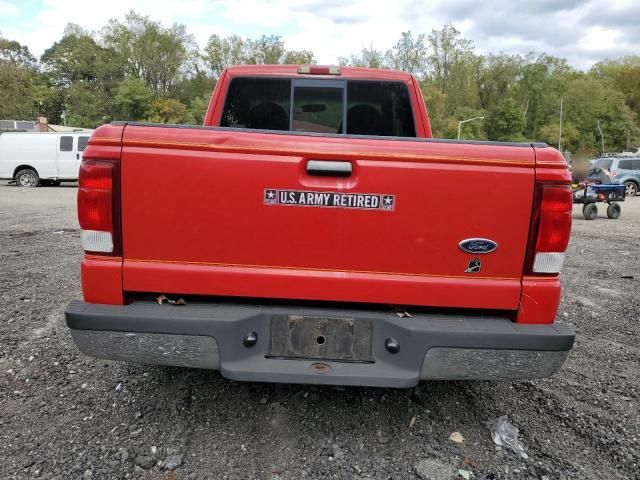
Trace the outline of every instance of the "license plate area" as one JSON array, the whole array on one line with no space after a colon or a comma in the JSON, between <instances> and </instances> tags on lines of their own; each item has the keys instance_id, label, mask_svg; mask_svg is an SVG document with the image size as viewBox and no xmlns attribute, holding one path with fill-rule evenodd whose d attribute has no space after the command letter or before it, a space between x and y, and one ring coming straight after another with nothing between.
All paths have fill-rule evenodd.
<instances>
[{"instance_id":1,"label":"license plate area","mask_svg":"<svg viewBox=\"0 0 640 480\"><path fill-rule=\"evenodd\" d=\"M306 316L288 315L290 316L275 316L271 318L271 324L270 345L267 357L274 358L325 360L348 362L372 362L371 346L372 334L371 320L355 319L310 317Z\"/></svg>"}]
</instances>

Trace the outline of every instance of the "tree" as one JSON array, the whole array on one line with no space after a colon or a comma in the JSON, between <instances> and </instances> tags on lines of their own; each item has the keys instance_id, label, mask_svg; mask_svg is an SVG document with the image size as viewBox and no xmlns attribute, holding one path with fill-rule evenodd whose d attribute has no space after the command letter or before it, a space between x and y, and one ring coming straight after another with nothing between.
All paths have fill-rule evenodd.
<instances>
[{"instance_id":1,"label":"tree","mask_svg":"<svg viewBox=\"0 0 640 480\"><path fill-rule=\"evenodd\" d=\"M203 57L213 77L216 78L228 67L244 63L246 55L245 51L246 45L245 40L236 35L224 38L214 33L209 39L203 53Z\"/></svg>"},{"instance_id":2,"label":"tree","mask_svg":"<svg viewBox=\"0 0 640 480\"><path fill-rule=\"evenodd\" d=\"M71 126L87 128L94 128L111 120L110 114L111 110L108 99L103 93L94 89L87 83L79 81L75 83L65 90L65 116L67 124Z\"/></svg>"},{"instance_id":3,"label":"tree","mask_svg":"<svg viewBox=\"0 0 640 480\"><path fill-rule=\"evenodd\" d=\"M445 26L440 30L433 30L428 38L431 51L427 58L429 68L428 69L427 76L432 86L439 89L449 97L449 108L453 110L456 106L461 105L476 106L472 104L478 100L477 87L473 81L482 60L475 55L471 41L463 38L458 30L450 24Z\"/></svg>"},{"instance_id":4,"label":"tree","mask_svg":"<svg viewBox=\"0 0 640 480\"><path fill-rule=\"evenodd\" d=\"M58 87L65 87L79 81L94 83L98 82L111 83L110 87L114 87L122 77L119 67L119 60L115 51L99 46L95 40L88 34L74 29L70 24L65 31L69 32L60 40L56 42L43 53L41 61L52 85ZM108 89L107 85L102 85L98 88Z\"/></svg>"},{"instance_id":5,"label":"tree","mask_svg":"<svg viewBox=\"0 0 640 480\"><path fill-rule=\"evenodd\" d=\"M295 65L309 65L315 63L315 58L313 52L308 50L287 50L284 55L282 59L282 64Z\"/></svg>"},{"instance_id":6,"label":"tree","mask_svg":"<svg viewBox=\"0 0 640 480\"><path fill-rule=\"evenodd\" d=\"M517 84L521 73L523 61L520 56L501 53L499 54L490 54L485 57L481 57L480 67L477 71L476 80L480 104L481 108L486 110L495 108L510 92L513 87Z\"/></svg>"},{"instance_id":7,"label":"tree","mask_svg":"<svg viewBox=\"0 0 640 480\"><path fill-rule=\"evenodd\" d=\"M501 141L516 141L523 140L522 130L525 124L521 109L515 100L507 98L490 114L486 129L490 140Z\"/></svg>"},{"instance_id":8,"label":"tree","mask_svg":"<svg viewBox=\"0 0 640 480\"><path fill-rule=\"evenodd\" d=\"M40 99L40 79L37 72L37 62L26 47L17 42L0 37L0 86L0 118L17 119L25 119L32 118L37 112L37 103Z\"/></svg>"},{"instance_id":9,"label":"tree","mask_svg":"<svg viewBox=\"0 0 640 480\"><path fill-rule=\"evenodd\" d=\"M168 99L160 98L152 101L146 113L147 120L151 122L177 124L184 123L187 112L185 105L178 100L174 99Z\"/></svg>"},{"instance_id":10,"label":"tree","mask_svg":"<svg viewBox=\"0 0 640 480\"><path fill-rule=\"evenodd\" d=\"M19 42L10 40L0 37L0 65L11 65L11 66L24 68L33 71L37 69L37 64L36 60L30 52L27 46L21 45Z\"/></svg>"},{"instance_id":11,"label":"tree","mask_svg":"<svg viewBox=\"0 0 640 480\"><path fill-rule=\"evenodd\" d=\"M344 57L339 57L339 64L345 66L376 68L387 68L384 52L377 50L372 45L369 47L362 48L360 55L352 55L348 58Z\"/></svg>"},{"instance_id":12,"label":"tree","mask_svg":"<svg viewBox=\"0 0 640 480\"><path fill-rule=\"evenodd\" d=\"M152 95L144 81L136 78L130 78L124 80L119 86L114 101L118 114L118 118L122 120L140 120L144 119L147 110L152 99Z\"/></svg>"},{"instance_id":13,"label":"tree","mask_svg":"<svg viewBox=\"0 0 640 480\"><path fill-rule=\"evenodd\" d=\"M247 64L281 64L286 52L283 41L280 36L270 35L269 36L263 35L259 40L252 40L250 39L246 41L246 55L245 59Z\"/></svg>"},{"instance_id":14,"label":"tree","mask_svg":"<svg viewBox=\"0 0 640 480\"><path fill-rule=\"evenodd\" d=\"M413 35L411 31L402 32L401 37L393 48L385 53L385 61L390 67L399 70L403 70L415 74L420 74L424 71L427 51L425 44L425 34L420 34L414 39Z\"/></svg>"},{"instance_id":15,"label":"tree","mask_svg":"<svg viewBox=\"0 0 640 480\"><path fill-rule=\"evenodd\" d=\"M125 75L141 79L146 83L155 98L166 95L179 79L183 70L192 56L192 50L194 43L193 37L187 33L184 25L176 24L168 28L157 22L152 21L149 17L142 16L132 11L126 15L124 24L112 19L102 33L105 44L117 52L122 61Z\"/></svg>"},{"instance_id":16,"label":"tree","mask_svg":"<svg viewBox=\"0 0 640 480\"><path fill-rule=\"evenodd\" d=\"M631 110L638 116L640 116L640 56L629 56L616 60L597 63L591 70L592 75L604 81L609 85L622 93L625 97L625 101Z\"/></svg>"},{"instance_id":17,"label":"tree","mask_svg":"<svg viewBox=\"0 0 640 480\"><path fill-rule=\"evenodd\" d=\"M190 124L202 125L208 108L209 102L209 96L201 96L193 99L190 103L187 111L186 122Z\"/></svg>"},{"instance_id":18,"label":"tree","mask_svg":"<svg viewBox=\"0 0 640 480\"><path fill-rule=\"evenodd\" d=\"M195 98L203 96L210 97L217 81L211 78L203 72L200 72L194 75L184 78L177 82L175 86L169 94L171 97L176 98L186 105L189 105Z\"/></svg>"}]
</instances>

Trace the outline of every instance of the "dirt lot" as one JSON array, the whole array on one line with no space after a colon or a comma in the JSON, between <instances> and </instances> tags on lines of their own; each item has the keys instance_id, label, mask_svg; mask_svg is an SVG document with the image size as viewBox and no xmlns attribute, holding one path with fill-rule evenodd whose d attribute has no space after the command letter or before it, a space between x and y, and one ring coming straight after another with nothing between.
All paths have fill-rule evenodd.
<instances>
[{"instance_id":1,"label":"dirt lot","mask_svg":"<svg viewBox=\"0 0 640 480\"><path fill-rule=\"evenodd\" d=\"M79 285L80 242L75 216L75 187L19 188L0 183L0 478L298 479L303 478L374 479L454 478L460 469L474 472L471 478L518 478L563 479L640 478L640 197L627 200L620 219L614 222L602 217L587 223L575 209L573 237L563 277L565 288L560 316L575 325L578 333L576 347L563 371L550 380L514 382L429 382L410 390L339 388L233 383L215 372L130 365L87 358L77 351L64 324L63 309L70 300L81 296ZM506 414L520 429L528 460L493 446L489 423ZM460 432L465 439L461 445L448 440L451 432Z\"/></svg>"}]
</instances>

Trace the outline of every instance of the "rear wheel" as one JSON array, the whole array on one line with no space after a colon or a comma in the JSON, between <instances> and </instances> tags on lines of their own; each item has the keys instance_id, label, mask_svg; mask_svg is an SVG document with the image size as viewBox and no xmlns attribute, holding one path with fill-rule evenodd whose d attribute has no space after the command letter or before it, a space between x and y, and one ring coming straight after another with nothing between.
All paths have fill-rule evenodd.
<instances>
[{"instance_id":1,"label":"rear wheel","mask_svg":"<svg viewBox=\"0 0 640 480\"><path fill-rule=\"evenodd\" d=\"M26 168L18 171L14 177L17 185L23 187L36 187L40 184L40 180L38 175L36 171L30 168Z\"/></svg>"},{"instance_id":2,"label":"rear wheel","mask_svg":"<svg viewBox=\"0 0 640 480\"><path fill-rule=\"evenodd\" d=\"M632 181L628 181L624 183L626 196L634 196L637 194L638 190L638 185Z\"/></svg>"},{"instance_id":3,"label":"rear wheel","mask_svg":"<svg viewBox=\"0 0 640 480\"><path fill-rule=\"evenodd\" d=\"M583 208L583 214L586 220L594 220L597 216L597 207L595 203L587 203Z\"/></svg>"},{"instance_id":4,"label":"rear wheel","mask_svg":"<svg viewBox=\"0 0 640 480\"><path fill-rule=\"evenodd\" d=\"M608 206L607 210L607 214L608 218L613 219L618 219L621 213L621 209L620 205L616 203L613 203Z\"/></svg>"}]
</instances>

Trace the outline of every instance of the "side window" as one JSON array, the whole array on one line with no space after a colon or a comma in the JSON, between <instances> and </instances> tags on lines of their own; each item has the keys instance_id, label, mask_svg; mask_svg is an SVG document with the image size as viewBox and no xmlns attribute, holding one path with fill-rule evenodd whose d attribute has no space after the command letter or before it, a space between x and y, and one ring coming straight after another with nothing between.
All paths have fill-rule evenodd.
<instances>
[{"instance_id":1,"label":"side window","mask_svg":"<svg viewBox=\"0 0 640 480\"><path fill-rule=\"evenodd\" d=\"M632 169L638 171L640 171L640 159L636 159L632 161Z\"/></svg>"},{"instance_id":2,"label":"side window","mask_svg":"<svg viewBox=\"0 0 640 480\"><path fill-rule=\"evenodd\" d=\"M343 133L343 114L344 82L302 80L294 83L294 110L293 131L297 131L332 134Z\"/></svg>"},{"instance_id":3,"label":"side window","mask_svg":"<svg viewBox=\"0 0 640 480\"><path fill-rule=\"evenodd\" d=\"M625 170L630 170L631 168L631 160L620 160L618 163L618 169Z\"/></svg>"},{"instance_id":4,"label":"side window","mask_svg":"<svg viewBox=\"0 0 640 480\"><path fill-rule=\"evenodd\" d=\"M60 151L63 152L68 152L73 150L73 136L61 136L60 139Z\"/></svg>"},{"instance_id":5,"label":"side window","mask_svg":"<svg viewBox=\"0 0 640 480\"><path fill-rule=\"evenodd\" d=\"M289 116L291 99L291 79L255 78L235 78L231 82L227 95L220 125L224 127L231 127L270 130L289 130L290 126Z\"/></svg>"},{"instance_id":6,"label":"side window","mask_svg":"<svg viewBox=\"0 0 640 480\"><path fill-rule=\"evenodd\" d=\"M89 138L88 136L79 136L78 139L78 151L81 152L85 150L88 142Z\"/></svg>"},{"instance_id":7,"label":"side window","mask_svg":"<svg viewBox=\"0 0 640 480\"><path fill-rule=\"evenodd\" d=\"M411 104L407 87L404 83L394 82L349 81L347 95L348 102L347 109L347 134L407 137L415 137L416 134Z\"/></svg>"}]
</instances>

